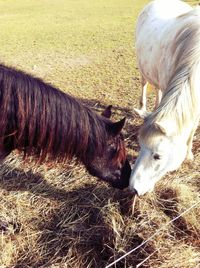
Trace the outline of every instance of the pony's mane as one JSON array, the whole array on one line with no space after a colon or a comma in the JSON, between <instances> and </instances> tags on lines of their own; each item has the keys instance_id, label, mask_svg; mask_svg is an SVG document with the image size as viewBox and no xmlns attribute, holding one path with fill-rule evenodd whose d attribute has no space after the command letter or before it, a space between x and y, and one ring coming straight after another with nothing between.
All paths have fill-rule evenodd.
<instances>
[{"instance_id":1,"label":"pony's mane","mask_svg":"<svg viewBox=\"0 0 200 268\"><path fill-rule=\"evenodd\" d=\"M155 133L160 134L154 123L164 120L171 120L175 122L176 127L175 134L180 134L184 126L187 126L191 120L195 120L195 116L199 110L200 102L199 76L200 74L200 8L198 7L191 11L178 17L177 20L185 20L177 35L173 45L174 61L174 72L169 82L167 87L164 91L163 97L160 104L157 109L150 114L145 120L140 130L140 137L144 139L150 133Z\"/></svg>"},{"instance_id":2,"label":"pony's mane","mask_svg":"<svg viewBox=\"0 0 200 268\"><path fill-rule=\"evenodd\" d=\"M103 152L108 135L107 129L111 121L97 114L87 107L71 96L44 82L40 79L36 78L21 71L0 64L0 151L9 151L16 149L23 151L25 155L36 155L39 159L43 160L47 158L64 160L73 156L77 156L81 161L86 162L89 158L93 159L95 155Z\"/></svg>"}]
</instances>

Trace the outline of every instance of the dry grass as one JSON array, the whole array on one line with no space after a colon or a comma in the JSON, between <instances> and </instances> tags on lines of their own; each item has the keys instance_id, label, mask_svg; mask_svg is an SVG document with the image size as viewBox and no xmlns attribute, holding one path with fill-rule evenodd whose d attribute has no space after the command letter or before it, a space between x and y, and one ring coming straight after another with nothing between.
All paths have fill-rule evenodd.
<instances>
[{"instance_id":1,"label":"dry grass","mask_svg":"<svg viewBox=\"0 0 200 268\"><path fill-rule=\"evenodd\" d=\"M178 171L167 175L157 185L154 193L148 194L137 200L133 215L131 209L132 200L126 191L114 190L105 184L88 175L83 166L74 161L62 166L56 163L36 167L30 162L23 163L20 156L15 151L0 168L0 264L1 268L37 267L60 268L70 267L83 268L102 268L142 243L161 229L149 242L113 266L119 268L149 267L147 268L192 268L199 267L200 259L200 210L198 206L171 223L169 222L195 203L200 201L199 165L200 161L200 133L198 129L194 143L195 162L191 163L184 163ZM1 18L0 56L3 61L22 68L39 76L82 99L88 105L100 112L108 104L114 104L114 119L127 115L128 120L125 130L125 135L132 164L138 152L137 133L140 122L132 114L132 108L138 104L139 86L139 76L136 68L133 43L134 21L140 9L147 1L99 0L56 1L45 0L33 2L29 0L7 1L0 0ZM150 107L154 96L150 96Z\"/></svg>"}]
</instances>

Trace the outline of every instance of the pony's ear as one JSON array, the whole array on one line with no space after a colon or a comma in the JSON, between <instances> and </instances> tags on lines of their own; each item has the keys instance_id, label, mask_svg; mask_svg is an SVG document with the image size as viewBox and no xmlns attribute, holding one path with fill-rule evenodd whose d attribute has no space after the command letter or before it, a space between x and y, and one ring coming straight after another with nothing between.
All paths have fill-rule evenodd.
<instances>
[{"instance_id":1,"label":"pony's ear","mask_svg":"<svg viewBox=\"0 0 200 268\"><path fill-rule=\"evenodd\" d=\"M123 118L123 119L117 122L111 124L109 128L109 132L115 136L119 134L124 126L126 119L126 117Z\"/></svg>"},{"instance_id":2,"label":"pony's ear","mask_svg":"<svg viewBox=\"0 0 200 268\"><path fill-rule=\"evenodd\" d=\"M103 117L110 118L112 114L111 108L112 110L112 105L108 105L110 106L107 106L103 112L101 114Z\"/></svg>"},{"instance_id":3,"label":"pony's ear","mask_svg":"<svg viewBox=\"0 0 200 268\"><path fill-rule=\"evenodd\" d=\"M172 136L175 130L175 126L174 122L170 120L165 120L167 121L161 121L163 122L156 121L154 124L154 125L156 128L157 129L161 131L164 135L168 136Z\"/></svg>"}]
</instances>

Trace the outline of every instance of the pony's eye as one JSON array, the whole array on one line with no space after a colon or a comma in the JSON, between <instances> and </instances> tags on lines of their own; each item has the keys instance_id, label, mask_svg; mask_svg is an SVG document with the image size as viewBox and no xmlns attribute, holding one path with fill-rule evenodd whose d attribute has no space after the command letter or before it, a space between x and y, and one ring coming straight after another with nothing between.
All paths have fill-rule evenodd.
<instances>
[{"instance_id":1,"label":"pony's eye","mask_svg":"<svg viewBox=\"0 0 200 268\"><path fill-rule=\"evenodd\" d=\"M154 154L153 156L154 160L160 160L161 158L162 157L158 154Z\"/></svg>"}]
</instances>

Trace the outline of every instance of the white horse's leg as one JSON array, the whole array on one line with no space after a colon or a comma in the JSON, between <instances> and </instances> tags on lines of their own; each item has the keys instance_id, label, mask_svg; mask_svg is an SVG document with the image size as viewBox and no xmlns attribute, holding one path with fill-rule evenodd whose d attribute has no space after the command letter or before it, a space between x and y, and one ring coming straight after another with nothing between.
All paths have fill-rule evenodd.
<instances>
[{"instance_id":1,"label":"white horse's leg","mask_svg":"<svg viewBox=\"0 0 200 268\"><path fill-rule=\"evenodd\" d=\"M159 90L156 90L156 100L154 109L156 110L159 105L161 101L162 97L163 94L161 89L157 89Z\"/></svg>"},{"instance_id":2,"label":"white horse's leg","mask_svg":"<svg viewBox=\"0 0 200 268\"><path fill-rule=\"evenodd\" d=\"M147 89L148 83L142 75L141 81L142 89L142 93L140 99L140 109L144 111L146 111L146 105Z\"/></svg>"},{"instance_id":3,"label":"white horse's leg","mask_svg":"<svg viewBox=\"0 0 200 268\"><path fill-rule=\"evenodd\" d=\"M142 89L142 93L140 99L140 109L138 109L134 108L134 112L142 118L145 118L148 114L148 112L146 110L146 101L147 89L148 83L144 77L142 75L141 81Z\"/></svg>"},{"instance_id":4,"label":"white horse's leg","mask_svg":"<svg viewBox=\"0 0 200 268\"><path fill-rule=\"evenodd\" d=\"M186 160L193 160L194 158L194 156L192 152L192 147L193 139L194 135L199 123L199 116L198 118L195 122L193 128L191 132L187 143L188 147L187 151Z\"/></svg>"}]
</instances>

